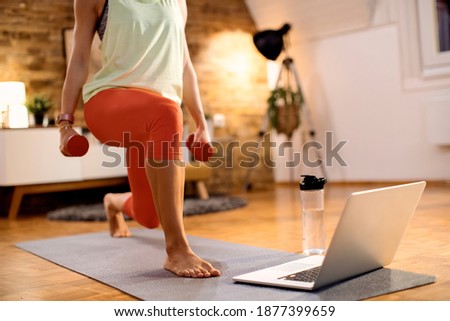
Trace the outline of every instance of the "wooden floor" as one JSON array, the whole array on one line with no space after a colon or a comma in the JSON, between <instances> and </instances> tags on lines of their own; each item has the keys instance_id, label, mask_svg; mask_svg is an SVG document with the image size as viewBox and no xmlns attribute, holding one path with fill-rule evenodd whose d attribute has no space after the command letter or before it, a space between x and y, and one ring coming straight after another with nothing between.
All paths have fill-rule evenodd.
<instances>
[{"instance_id":1,"label":"wooden floor","mask_svg":"<svg viewBox=\"0 0 450 321\"><path fill-rule=\"evenodd\" d=\"M19 217L16 221L0 218L0 300L136 300L122 292L56 265L19 249L13 245L17 242L84 233L101 231L107 228L106 223L81 222L48 222L42 214ZM301 252L301 229L299 199L297 186L276 186L272 191L254 192L238 195L249 200L249 205L242 209L222 213L188 217L185 221L187 232L192 235L250 245L295 252ZM443 183L434 183L427 186L416 213L404 237L393 263L389 267L420 273L432 274L437 277L437 283L378 297L372 300L450 300L450 185ZM346 198L352 192L391 184L328 184L326 192L326 223L329 243ZM137 227L136 223L132 222L131 227Z\"/></svg>"}]
</instances>

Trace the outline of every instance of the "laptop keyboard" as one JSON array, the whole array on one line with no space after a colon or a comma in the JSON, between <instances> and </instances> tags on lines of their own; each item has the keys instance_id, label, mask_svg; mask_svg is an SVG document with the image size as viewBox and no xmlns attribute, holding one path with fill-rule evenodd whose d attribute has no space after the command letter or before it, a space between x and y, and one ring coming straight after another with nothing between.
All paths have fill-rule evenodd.
<instances>
[{"instance_id":1,"label":"laptop keyboard","mask_svg":"<svg viewBox=\"0 0 450 321\"><path fill-rule=\"evenodd\" d=\"M280 279L292 281L305 282L314 282L317 278L321 268L321 266L319 266L313 268L284 276L279 278Z\"/></svg>"}]
</instances>

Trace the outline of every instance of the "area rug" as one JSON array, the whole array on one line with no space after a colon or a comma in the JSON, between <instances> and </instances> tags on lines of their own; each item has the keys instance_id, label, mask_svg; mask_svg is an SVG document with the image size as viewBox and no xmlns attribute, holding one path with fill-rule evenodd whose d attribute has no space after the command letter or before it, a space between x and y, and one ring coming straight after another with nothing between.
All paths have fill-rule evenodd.
<instances>
[{"instance_id":1,"label":"area rug","mask_svg":"<svg viewBox=\"0 0 450 321\"><path fill-rule=\"evenodd\" d=\"M187 279L177 277L162 268L165 257L163 234L161 230L132 229L133 237L120 239L112 238L106 233L95 233L19 243L18 247L64 267L111 286L142 300L161 301L279 301L330 300L334 301L345 300L360 300L435 282L435 277L431 276L384 268L314 292L310 292L236 283L232 280L233 276L277 264L285 263L300 256L296 254L190 236L189 240L195 252L221 270L223 276L209 279Z\"/></svg>"},{"instance_id":2,"label":"area rug","mask_svg":"<svg viewBox=\"0 0 450 321\"><path fill-rule=\"evenodd\" d=\"M226 211L243 207L247 205L247 201L238 197L224 196L212 196L205 200L194 198L186 198L184 204L183 215L185 216L212 213ZM47 213L47 218L50 220L77 221L105 221L106 217L103 206L103 204L83 204L79 205L66 207L53 210Z\"/></svg>"}]
</instances>

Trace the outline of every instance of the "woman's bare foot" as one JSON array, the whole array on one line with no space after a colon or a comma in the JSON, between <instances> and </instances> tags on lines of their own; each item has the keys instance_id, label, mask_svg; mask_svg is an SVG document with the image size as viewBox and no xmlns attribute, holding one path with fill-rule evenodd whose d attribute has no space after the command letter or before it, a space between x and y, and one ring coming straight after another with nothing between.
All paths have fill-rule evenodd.
<instances>
[{"instance_id":1,"label":"woman's bare foot","mask_svg":"<svg viewBox=\"0 0 450 321\"><path fill-rule=\"evenodd\" d=\"M131 233L129 230L122 213L121 210L126 200L130 197L131 193L127 193L117 194L110 193L106 194L103 201L106 214L109 224L110 233L112 237L118 237L116 238L126 237L130 237Z\"/></svg>"},{"instance_id":2,"label":"woman's bare foot","mask_svg":"<svg viewBox=\"0 0 450 321\"><path fill-rule=\"evenodd\" d=\"M221 275L221 272L213 267L211 264L205 261L200 258L194 253L189 249L186 251L173 251L169 253L164 266L165 269L181 277L196 278L203 278L216 277Z\"/></svg>"}]
</instances>

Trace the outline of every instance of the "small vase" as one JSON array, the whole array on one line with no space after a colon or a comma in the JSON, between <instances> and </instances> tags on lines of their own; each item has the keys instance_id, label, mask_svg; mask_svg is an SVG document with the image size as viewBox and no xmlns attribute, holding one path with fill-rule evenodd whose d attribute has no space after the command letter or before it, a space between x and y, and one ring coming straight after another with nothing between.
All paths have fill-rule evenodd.
<instances>
[{"instance_id":1,"label":"small vase","mask_svg":"<svg viewBox=\"0 0 450 321\"><path fill-rule=\"evenodd\" d=\"M37 126L41 126L43 125L44 117L46 115L42 114L34 114L34 119L36 127Z\"/></svg>"}]
</instances>

